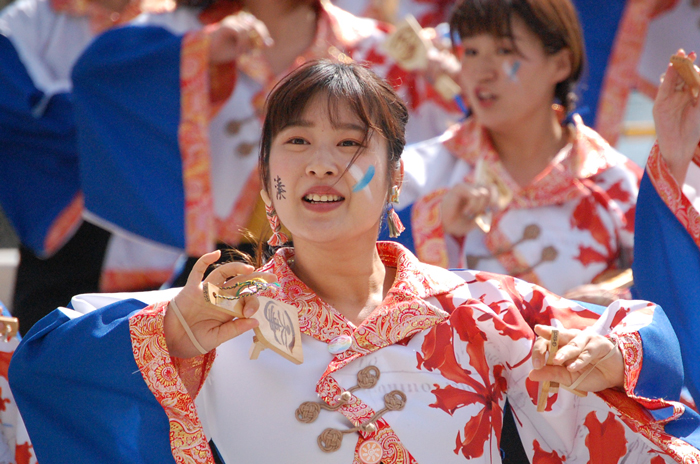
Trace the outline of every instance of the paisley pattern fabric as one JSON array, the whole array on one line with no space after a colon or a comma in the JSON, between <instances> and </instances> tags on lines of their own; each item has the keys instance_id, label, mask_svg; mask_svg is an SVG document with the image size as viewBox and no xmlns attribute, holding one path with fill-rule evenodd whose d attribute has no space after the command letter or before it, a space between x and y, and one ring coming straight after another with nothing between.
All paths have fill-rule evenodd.
<instances>
[{"instance_id":1,"label":"paisley pattern fabric","mask_svg":"<svg viewBox=\"0 0 700 464\"><path fill-rule=\"evenodd\" d=\"M693 238L699 248L700 246L700 215L687 196L683 194L682 187L671 174L667 165L661 154L657 142L653 147L647 162L646 170L658 194L675 216L681 224Z\"/></svg>"}]
</instances>

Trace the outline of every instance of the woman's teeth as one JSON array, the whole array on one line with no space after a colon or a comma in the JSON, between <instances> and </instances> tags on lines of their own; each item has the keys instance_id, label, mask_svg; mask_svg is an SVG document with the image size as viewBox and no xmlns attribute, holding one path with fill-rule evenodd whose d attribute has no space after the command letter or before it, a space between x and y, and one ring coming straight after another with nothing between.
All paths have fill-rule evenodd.
<instances>
[{"instance_id":1,"label":"woman's teeth","mask_svg":"<svg viewBox=\"0 0 700 464\"><path fill-rule=\"evenodd\" d=\"M312 194L304 196L304 200L308 201L317 202L333 202L340 201L343 197L336 195L326 195Z\"/></svg>"}]
</instances>

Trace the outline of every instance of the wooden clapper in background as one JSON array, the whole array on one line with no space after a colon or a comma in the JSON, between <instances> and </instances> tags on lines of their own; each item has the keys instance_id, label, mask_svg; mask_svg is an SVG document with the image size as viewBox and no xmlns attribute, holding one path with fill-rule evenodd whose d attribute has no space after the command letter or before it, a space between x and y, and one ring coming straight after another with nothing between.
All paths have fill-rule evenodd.
<instances>
[{"instance_id":1,"label":"wooden clapper in background","mask_svg":"<svg viewBox=\"0 0 700 464\"><path fill-rule=\"evenodd\" d=\"M700 90L700 76L697 71L692 60L686 57L675 54L670 58L670 62L690 89L694 97L698 97Z\"/></svg>"},{"instance_id":2,"label":"wooden clapper in background","mask_svg":"<svg viewBox=\"0 0 700 464\"><path fill-rule=\"evenodd\" d=\"M10 341L13 337L17 335L18 331L19 323L18 319L14 317L4 316L0 316L0 337L4 337L4 341Z\"/></svg>"},{"instance_id":3,"label":"wooden clapper in background","mask_svg":"<svg viewBox=\"0 0 700 464\"><path fill-rule=\"evenodd\" d=\"M389 35L383 45L384 50L395 60L401 68L407 71L425 71L428 66L428 54L431 49L435 48L432 42L422 34L422 28L413 15L407 15L404 20L396 25L396 29ZM456 97L461 91L459 85L450 77L446 74L441 74L436 79L434 87L445 100L449 101Z\"/></svg>"},{"instance_id":4,"label":"wooden clapper in background","mask_svg":"<svg viewBox=\"0 0 700 464\"><path fill-rule=\"evenodd\" d=\"M254 329L253 345L251 346L250 359L257 359L260 352L266 348L270 349L296 364L302 364L303 356L297 308L267 297L257 296L260 303L258 311L251 317L259 321L259 326ZM219 287L210 283L204 283L204 290L205 299L220 309L233 317L241 318L245 317L242 312L242 304L240 299L232 299L225 297Z\"/></svg>"}]
</instances>

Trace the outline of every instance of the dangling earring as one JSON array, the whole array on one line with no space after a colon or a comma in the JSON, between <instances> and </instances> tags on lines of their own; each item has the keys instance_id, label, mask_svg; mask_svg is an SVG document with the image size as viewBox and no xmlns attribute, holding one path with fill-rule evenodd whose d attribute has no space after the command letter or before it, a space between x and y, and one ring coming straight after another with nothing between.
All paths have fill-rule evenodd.
<instances>
[{"instance_id":1,"label":"dangling earring","mask_svg":"<svg viewBox=\"0 0 700 464\"><path fill-rule=\"evenodd\" d=\"M260 191L261 196L265 205L266 216L273 233L267 243L271 246L283 246L289 239L281 230L281 224L278 216L269 196L265 190Z\"/></svg>"},{"instance_id":2,"label":"dangling earring","mask_svg":"<svg viewBox=\"0 0 700 464\"><path fill-rule=\"evenodd\" d=\"M393 205L399 203L399 190L398 186L393 186L391 195L389 201L387 212L387 222L389 230L389 236L392 238L398 238L405 229L398 215L395 211Z\"/></svg>"}]
</instances>

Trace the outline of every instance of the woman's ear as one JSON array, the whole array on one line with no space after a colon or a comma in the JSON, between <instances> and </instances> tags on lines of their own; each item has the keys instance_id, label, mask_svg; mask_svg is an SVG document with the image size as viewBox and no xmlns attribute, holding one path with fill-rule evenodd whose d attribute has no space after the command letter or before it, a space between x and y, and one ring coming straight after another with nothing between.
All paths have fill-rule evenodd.
<instances>
[{"instance_id":1,"label":"woman's ear","mask_svg":"<svg viewBox=\"0 0 700 464\"><path fill-rule=\"evenodd\" d=\"M571 50L565 47L550 56L554 66L554 72L553 76L556 85L557 84L564 81L570 77L573 69L573 59Z\"/></svg>"},{"instance_id":2,"label":"woman's ear","mask_svg":"<svg viewBox=\"0 0 700 464\"><path fill-rule=\"evenodd\" d=\"M266 206L270 207L272 203L270 198L266 190L263 188L262 190L261 188L260 195L261 197Z\"/></svg>"}]
</instances>

